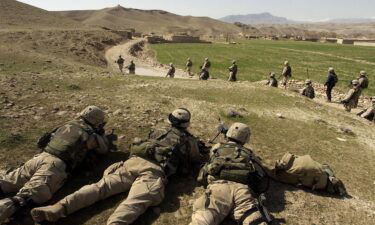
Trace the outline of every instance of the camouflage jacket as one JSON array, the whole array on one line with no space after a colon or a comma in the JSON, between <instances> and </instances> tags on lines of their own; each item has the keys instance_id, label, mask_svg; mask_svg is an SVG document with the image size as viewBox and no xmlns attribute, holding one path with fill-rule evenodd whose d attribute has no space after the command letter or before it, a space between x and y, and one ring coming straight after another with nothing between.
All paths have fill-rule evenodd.
<instances>
[{"instance_id":1,"label":"camouflage jacket","mask_svg":"<svg viewBox=\"0 0 375 225\"><path fill-rule=\"evenodd\" d=\"M302 91L302 95L303 95L311 99L315 98L315 91L313 87L309 85L310 86L306 86Z\"/></svg>"},{"instance_id":2,"label":"camouflage jacket","mask_svg":"<svg viewBox=\"0 0 375 225\"><path fill-rule=\"evenodd\" d=\"M344 104L349 105L353 107L357 107L360 96L361 96L362 90L361 88L352 88L352 90L351 88L342 102L344 102Z\"/></svg>"},{"instance_id":3,"label":"camouflage jacket","mask_svg":"<svg viewBox=\"0 0 375 225\"><path fill-rule=\"evenodd\" d=\"M44 151L53 155L61 159L67 164L68 170L72 170L82 163L85 158L90 150L96 149L98 153L104 154L108 152L108 142L105 136L99 135L94 132L96 132L90 125L86 123L82 120L75 120L69 122L63 126L59 128L53 133L50 141Z\"/></svg>"}]
</instances>

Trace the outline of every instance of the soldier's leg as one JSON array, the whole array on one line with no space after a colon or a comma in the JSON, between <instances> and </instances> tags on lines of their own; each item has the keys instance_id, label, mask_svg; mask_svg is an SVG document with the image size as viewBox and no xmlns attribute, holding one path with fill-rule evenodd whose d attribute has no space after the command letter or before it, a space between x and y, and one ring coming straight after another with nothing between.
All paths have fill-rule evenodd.
<instances>
[{"instance_id":1,"label":"soldier's leg","mask_svg":"<svg viewBox=\"0 0 375 225\"><path fill-rule=\"evenodd\" d=\"M237 183L236 184L232 184L232 185L234 192L234 205L233 216L236 221L240 224L247 225L253 225L266 224L266 222L257 207L258 201L256 198L254 198L250 192L249 187L245 185Z\"/></svg>"},{"instance_id":2,"label":"soldier's leg","mask_svg":"<svg viewBox=\"0 0 375 225\"><path fill-rule=\"evenodd\" d=\"M110 217L107 222L108 225L120 224L124 225L133 223L136 219L146 211L149 206L155 206L160 204L164 198L164 194L165 182L163 174L156 174L151 172L147 172L144 174L139 176L133 184L129 192L127 199L121 203L115 211Z\"/></svg>"},{"instance_id":3,"label":"soldier's leg","mask_svg":"<svg viewBox=\"0 0 375 225\"><path fill-rule=\"evenodd\" d=\"M63 184L66 178L65 167L65 163L59 159L46 153L42 153L27 162L24 166L9 174L10 177L14 178L12 185L6 184L5 187L10 189L15 188L11 191L15 191L20 186L20 182L25 184L23 186L13 198L5 199L0 204L0 218L5 219L10 216L16 211L22 207L34 203L40 204L49 200L52 196ZM25 183L23 182L30 177L30 179Z\"/></svg>"},{"instance_id":4,"label":"soldier's leg","mask_svg":"<svg viewBox=\"0 0 375 225\"><path fill-rule=\"evenodd\" d=\"M119 193L126 192L131 186L135 178L134 178L123 166L110 173L106 173L100 181L94 184L84 186L79 190L61 200L57 203L53 205L45 207L36 208L31 211L33 219L37 222L45 221L46 220L52 222L56 221L59 219L91 205L98 201L102 200Z\"/></svg>"},{"instance_id":5,"label":"soldier's leg","mask_svg":"<svg viewBox=\"0 0 375 225\"><path fill-rule=\"evenodd\" d=\"M189 225L218 225L228 216L234 205L232 192L229 185L226 183L216 183L208 186L205 194L196 200L193 207L192 221Z\"/></svg>"}]
</instances>

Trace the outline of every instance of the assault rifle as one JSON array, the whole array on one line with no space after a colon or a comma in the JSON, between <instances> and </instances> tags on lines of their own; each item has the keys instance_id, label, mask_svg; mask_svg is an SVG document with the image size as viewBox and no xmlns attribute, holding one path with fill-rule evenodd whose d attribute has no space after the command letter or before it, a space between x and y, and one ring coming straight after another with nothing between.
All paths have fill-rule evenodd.
<instances>
[{"instance_id":1,"label":"assault rifle","mask_svg":"<svg viewBox=\"0 0 375 225\"><path fill-rule=\"evenodd\" d=\"M267 208L266 208L264 204L265 204L266 198L264 193L263 193L259 195L258 200L258 206L257 204L258 209L262 214L266 220L268 222L266 223L270 223L274 220L273 219Z\"/></svg>"},{"instance_id":2,"label":"assault rifle","mask_svg":"<svg viewBox=\"0 0 375 225\"><path fill-rule=\"evenodd\" d=\"M219 124L217 128L217 131L216 135L208 142L211 144L217 139L220 134L224 134L226 136L227 131L228 133L228 128L223 121L222 122L220 118L217 120L219 120Z\"/></svg>"}]
</instances>

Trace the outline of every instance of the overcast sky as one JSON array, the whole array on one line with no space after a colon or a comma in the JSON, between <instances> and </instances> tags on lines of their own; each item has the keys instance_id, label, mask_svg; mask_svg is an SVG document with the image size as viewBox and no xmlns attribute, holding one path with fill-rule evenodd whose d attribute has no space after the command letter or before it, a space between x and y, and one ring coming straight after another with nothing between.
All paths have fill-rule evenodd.
<instances>
[{"instance_id":1,"label":"overcast sky","mask_svg":"<svg viewBox=\"0 0 375 225\"><path fill-rule=\"evenodd\" d=\"M243 14L269 12L277 16L280 16L295 20L305 20L318 21L335 18L375 18L375 0L128 0L124 1L120 0L19 0L21 1L48 10L67 10L90 9L97 9L116 6L119 3L125 7L144 9L160 9L182 15L207 16L217 18L235 14Z\"/></svg>"}]
</instances>

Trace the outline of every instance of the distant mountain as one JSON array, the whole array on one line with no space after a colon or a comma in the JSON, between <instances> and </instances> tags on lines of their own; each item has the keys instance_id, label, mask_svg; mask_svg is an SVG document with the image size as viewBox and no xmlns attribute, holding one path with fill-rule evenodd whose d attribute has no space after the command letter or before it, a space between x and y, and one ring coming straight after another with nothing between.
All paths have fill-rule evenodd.
<instances>
[{"instance_id":1,"label":"distant mountain","mask_svg":"<svg viewBox=\"0 0 375 225\"><path fill-rule=\"evenodd\" d=\"M281 17L275 16L269 13L265 12L265 13L256 14L238 15L232 15L221 18L219 20L230 23L240 22L246 24L293 24L297 22L288 19L284 17Z\"/></svg>"},{"instance_id":2,"label":"distant mountain","mask_svg":"<svg viewBox=\"0 0 375 225\"><path fill-rule=\"evenodd\" d=\"M375 19L371 18L339 18L337 19L331 19L323 22L329 23L344 24L351 24L368 23L375 23Z\"/></svg>"}]
</instances>

